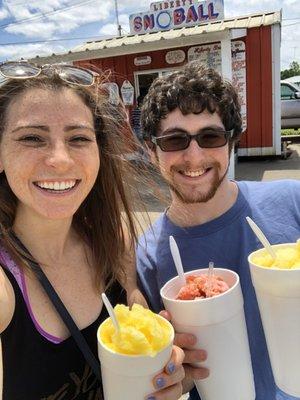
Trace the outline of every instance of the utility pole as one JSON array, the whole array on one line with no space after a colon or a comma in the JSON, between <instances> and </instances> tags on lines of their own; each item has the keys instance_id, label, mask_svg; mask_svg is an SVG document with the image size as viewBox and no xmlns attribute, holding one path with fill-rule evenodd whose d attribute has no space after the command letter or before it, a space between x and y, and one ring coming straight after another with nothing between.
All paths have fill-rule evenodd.
<instances>
[{"instance_id":1,"label":"utility pole","mask_svg":"<svg viewBox=\"0 0 300 400\"><path fill-rule=\"evenodd\" d=\"M118 35L121 36L122 36L122 30L121 26L119 22L118 4L118 0L115 0L115 9L116 19L117 25Z\"/></svg>"}]
</instances>

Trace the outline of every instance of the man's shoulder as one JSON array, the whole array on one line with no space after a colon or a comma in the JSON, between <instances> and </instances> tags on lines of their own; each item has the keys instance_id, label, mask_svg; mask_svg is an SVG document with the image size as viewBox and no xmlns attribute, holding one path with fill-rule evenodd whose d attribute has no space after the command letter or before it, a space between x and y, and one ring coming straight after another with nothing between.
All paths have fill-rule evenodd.
<instances>
[{"instance_id":1,"label":"man's shoulder","mask_svg":"<svg viewBox=\"0 0 300 400\"><path fill-rule=\"evenodd\" d=\"M300 181L296 180L288 179L283 180L269 181L259 181L261 182L253 181L240 181L236 182L241 192L245 195L248 200L252 198L262 198L266 196L269 198L273 196L277 198L281 196L281 197L285 197L287 192L300 196Z\"/></svg>"},{"instance_id":2,"label":"man's shoulder","mask_svg":"<svg viewBox=\"0 0 300 400\"><path fill-rule=\"evenodd\" d=\"M165 220L165 213L161 213L150 225L149 227L145 229L143 233L140 235L139 240L140 243L151 240L154 240L163 233L163 227Z\"/></svg>"}]
</instances>

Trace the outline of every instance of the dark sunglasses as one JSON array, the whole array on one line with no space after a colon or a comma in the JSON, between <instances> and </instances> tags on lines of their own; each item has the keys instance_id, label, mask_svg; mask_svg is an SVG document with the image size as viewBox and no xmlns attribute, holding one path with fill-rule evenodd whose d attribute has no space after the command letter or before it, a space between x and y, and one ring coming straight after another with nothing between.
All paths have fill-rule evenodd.
<instances>
[{"instance_id":1,"label":"dark sunglasses","mask_svg":"<svg viewBox=\"0 0 300 400\"><path fill-rule=\"evenodd\" d=\"M4 62L0 64L0 74L6 78L13 79L20 79L18 80L26 79L35 78L41 74L42 72L46 74L50 71L55 73L64 81L68 83L80 86L92 86L95 81L95 77L99 75L85 68L75 66L71 65L57 64L47 64L42 66L38 66L34 64L24 61L12 62Z\"/></svg>"},{"instance_id":2,"label":"dark sunglasses","mask_svg":"<svg viewBox=\"0 0 300 400\"><path fill-rule=\"evenodd\" d=\"M151 142L159 146L162 151L168 152L184 150L188 148L192 139L196 140L200 148L216 148L225 146L232 135L233 131L228 131L212 129L206 129L194 135L184 132L173 133L171 134L157 137L155 136L151 136Z\"/></svg>"}]
</instances>

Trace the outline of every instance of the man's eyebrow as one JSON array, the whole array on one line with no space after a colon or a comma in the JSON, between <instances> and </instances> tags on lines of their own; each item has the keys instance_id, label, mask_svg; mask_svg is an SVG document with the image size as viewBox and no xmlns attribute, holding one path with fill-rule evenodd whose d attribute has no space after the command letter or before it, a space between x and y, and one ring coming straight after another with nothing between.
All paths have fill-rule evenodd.
<instances>
[{"instance_id":1,"label":"man's eyebrow","mask_svg":"<svg viewBox=\"0 0 300 400\"><path fill-rule=\"evenodd\" d=\"M171 127L163 131L161 131L159 132L159 136L161 136L173 133L186 133L187 131L187 130L181 127L179 127L173 126L175 127Z\"/></svg>"},{"instance_id":2,"label":"man's eyebrow","mask_svg":"<svg viewBox=\"0 0 300 400\"><path fill-rule=\"evenodd\" d=\"M159 136L163 136L168 134L177 133L192 133L182 127L172 126L174 127L169 127L168 129L159 132ZM212 124L213 125L208 125L203 127L196 132L197 133L199 133L206 130L217 130L215 131L225 130L223 126Z\"/></svg>"}]
</instances>

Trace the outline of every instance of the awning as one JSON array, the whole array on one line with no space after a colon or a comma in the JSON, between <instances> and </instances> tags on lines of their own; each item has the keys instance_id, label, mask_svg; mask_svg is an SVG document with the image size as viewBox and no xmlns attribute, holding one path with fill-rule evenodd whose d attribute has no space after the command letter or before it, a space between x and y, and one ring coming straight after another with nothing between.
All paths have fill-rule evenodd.
<instances>
[{"instance_id":1,"label":"awning","mask_svg":"<svg viewBox=\"0 0 300 400\"><path fill-rule=\"evenodd\" d=\"M42 64L48 63L76 61L110 57L158 50L166 48L172 48L209 42L222 40L228 31L232 31L232 38L240 36L234 32L252 28L277 24L281 24L281 11L277 11L260 14L254 14L216 21L211 22L192 27L175 28L167 31L156 32L137 35L130 35L88 42L76 47L71 51L61 54L53 54L47 57L41 57L37 56L29 61Z\"/></svg>"}]
</instances>

